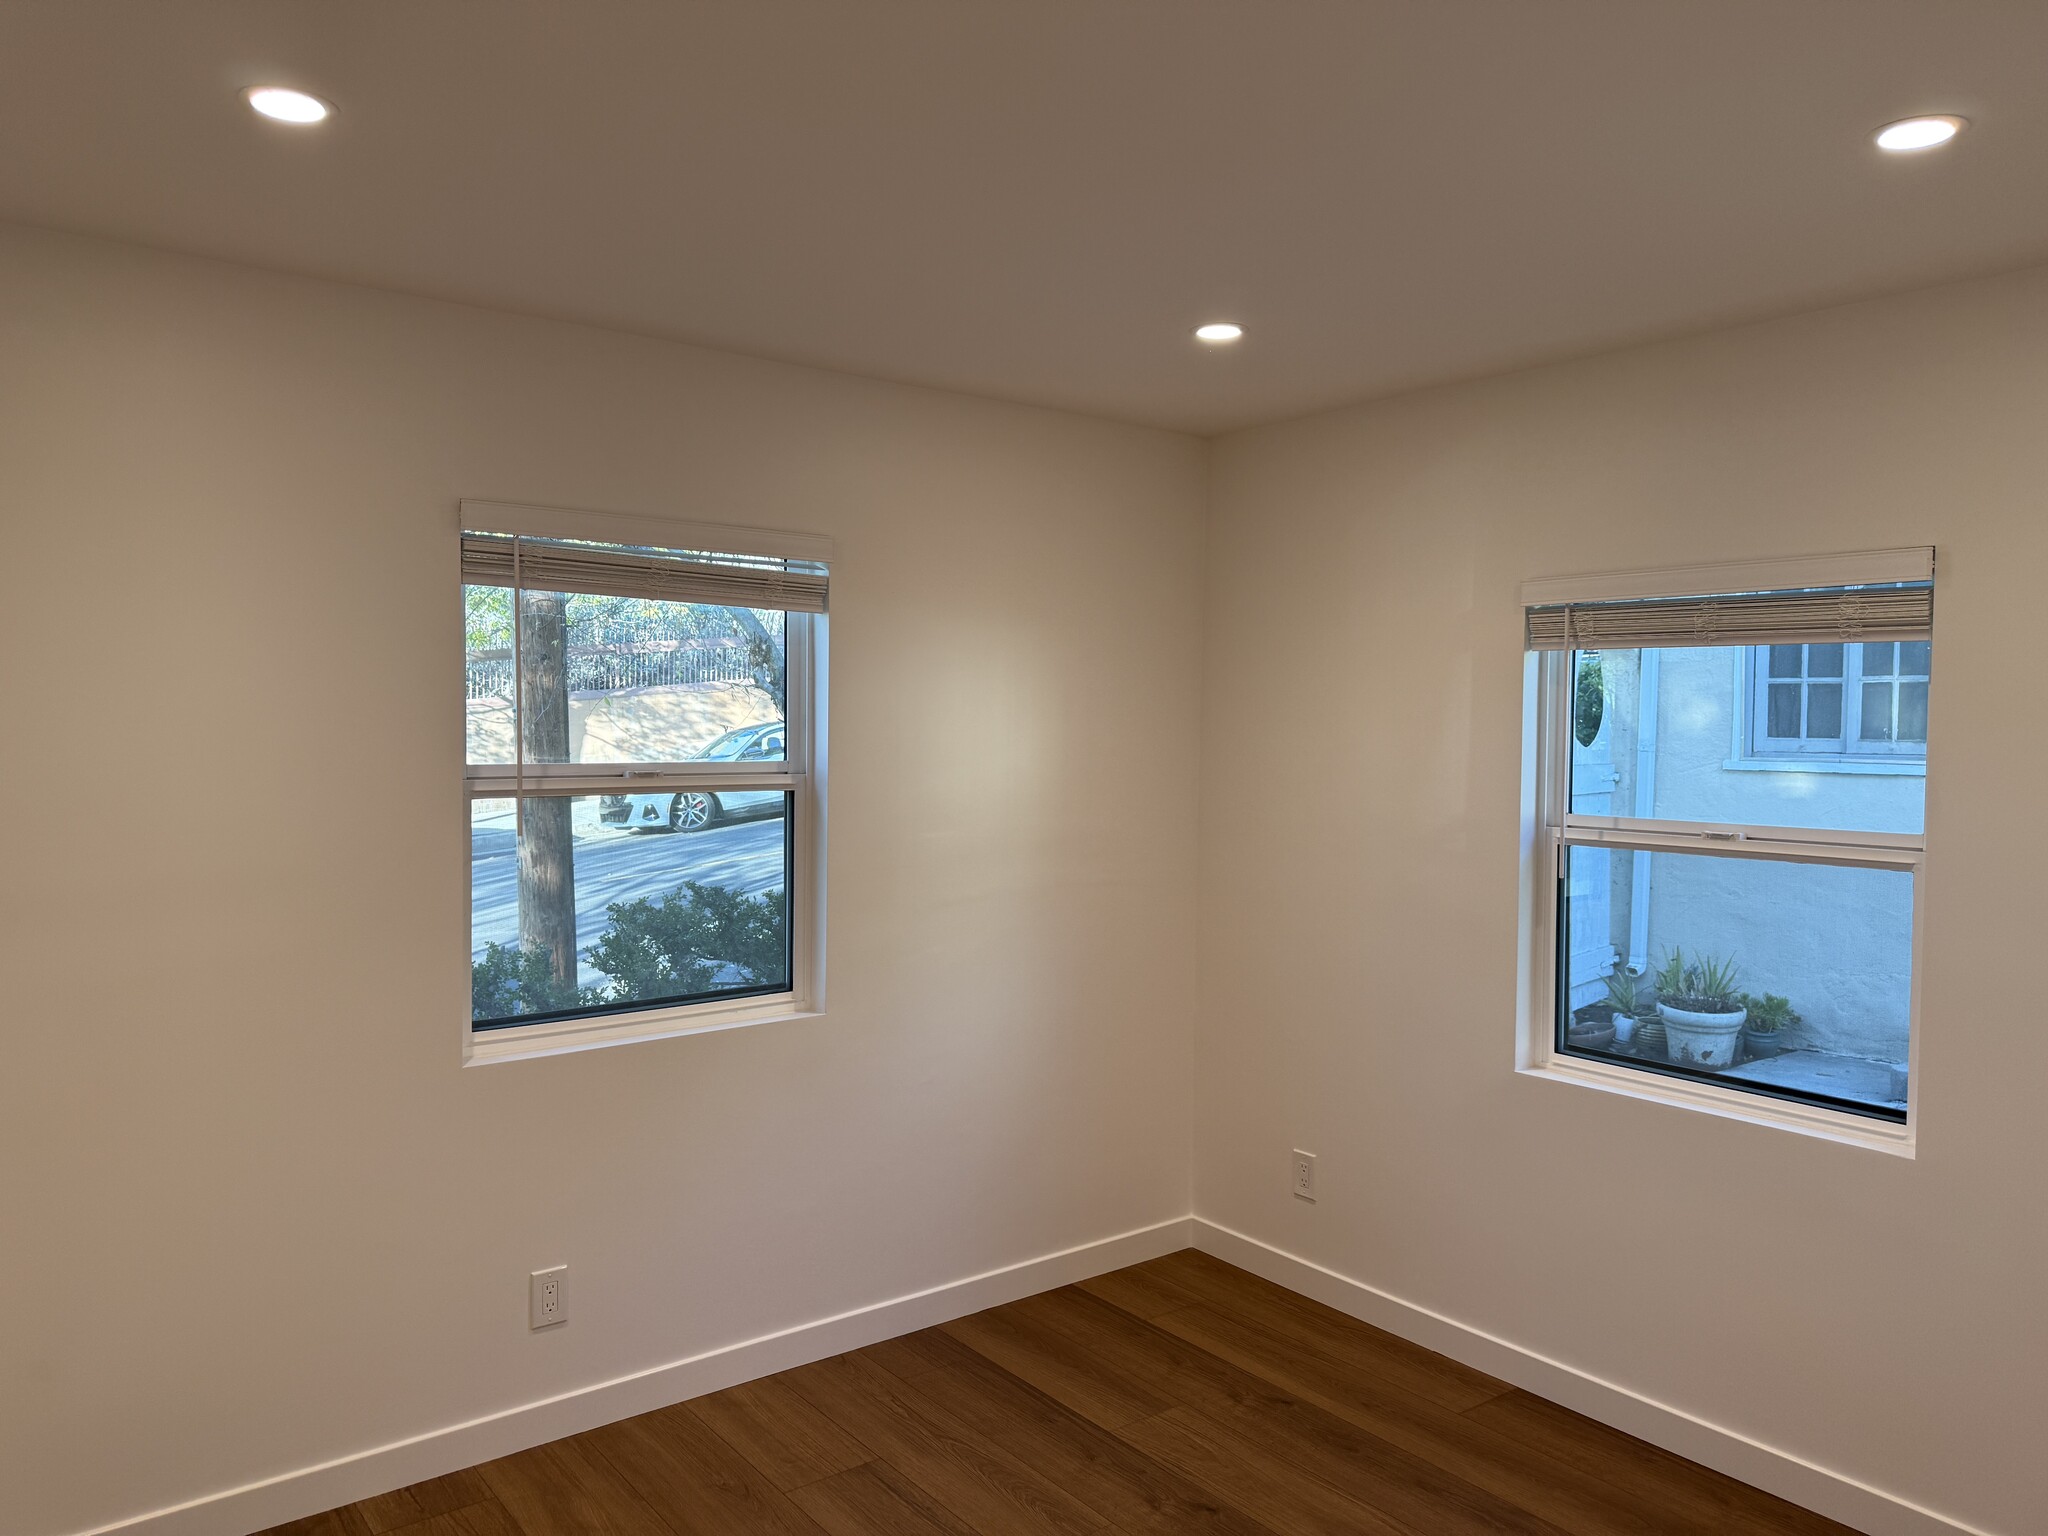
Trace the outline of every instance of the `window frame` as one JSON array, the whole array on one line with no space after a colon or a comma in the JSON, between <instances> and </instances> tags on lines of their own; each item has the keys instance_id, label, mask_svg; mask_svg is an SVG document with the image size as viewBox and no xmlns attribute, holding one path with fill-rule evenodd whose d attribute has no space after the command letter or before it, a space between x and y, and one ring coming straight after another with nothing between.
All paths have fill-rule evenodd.
<instances>
[{"instance_id":1,"label":"window frame","mask_svg":"<svg viewBox=\"0 0 2048 1536\"><path fill-rule=\"evenodd\" d=\"M522 782L526 798L657 793L666 790L739 793L769 790L786 793L790 985L782 990L686 1001L636 1003L581 1016L477 1027L465 1002L462 1024L464 1064L522 1059L781 1020L817 1018L825 1013L825 744L828 617L825 613L784 613L784 758L778 762L747 760L548 764L477 764L462 751L464 859L469 859L469 807L478 799L513 799ZM830 561L832 541L814 535L748 530L612 514L463 502L461 528L543 538L588 539L639 547ZM471 922L465 895L464 928Z\"/></svg>"},{"instance_id":2,"label":"window frame","mask_svg":"<svg viewBox=\"0 0 2048 1536\"><path fill-rule=\"evenodd\" d=\"M1920 1117L1919 1068L1923 1031L1921 1004L1926 836L1586 815L1570 811L1575 651L1524 651L1518 972L1515 1071L1521 1075L1681 1107L1913 1158ZM1572 1051L1561 1042L1569 1009L1560 946L1565 937L1564 849L1571 845L1903 870L1913 877L1911 976L1908 991L1908 1090L1904 1117L1826 1104L1717 1080L1714 1074L1644 1061L1626 1064ZM1825 586L1808 561L1697 568L1695 592ZM1525 583L1523 602L1592 600L1572 592L1578 580ZM1643 575L1644 596L1660 595L1689 586L1686 570ZM1605 600L1626 599L1613 577L1588 577L1582 584ZM1778 760L1786 767L1820 768L1811 755ZM1747 694L1737 686L1738 713ZM1728 585L1706 586L1709 576Z\"/></svg>"}]
</instances>

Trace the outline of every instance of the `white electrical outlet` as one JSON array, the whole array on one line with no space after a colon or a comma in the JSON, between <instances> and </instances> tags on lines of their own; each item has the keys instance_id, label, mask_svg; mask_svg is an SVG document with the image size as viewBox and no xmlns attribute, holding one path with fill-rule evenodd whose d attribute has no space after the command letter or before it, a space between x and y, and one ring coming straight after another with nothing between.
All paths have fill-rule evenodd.
<instances>
[{"instance_id":1,"label":"white electrical outlet","mask_svg":"<svg viewBox=\"0 0 2048 1536\"><path fill-rule=\"evenodd\" d=\"M1292 1154L1292 1191L1295 1197L1310 1202L1316 1201L1316 1155L1296 1149Z\"/></svg>"},{"instance_id":2,"label":"white electrical outlet","mask_svg":"<svg viewBox=\"0 0 2048 1536\"><path fill-rule=\"evenodd\" d=\"M530 1328L536 1330L566 1322L565 1278L567 1265L562 1265L530 1273Z\"/></svg>"}]
</instances>

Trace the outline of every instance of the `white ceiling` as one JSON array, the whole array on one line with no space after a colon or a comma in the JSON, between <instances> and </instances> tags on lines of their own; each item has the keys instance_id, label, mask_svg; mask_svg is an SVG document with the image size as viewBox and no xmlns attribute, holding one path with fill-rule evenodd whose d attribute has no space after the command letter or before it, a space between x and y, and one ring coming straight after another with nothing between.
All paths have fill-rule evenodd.
<instances>
[{"instance_id":1,"label":"white ceiling","mask_svg":"<svg viewBox=\"0 0 2048 1536\"><path fill-rule=\"evenodd\" d=\"M490 0L0 0L0 215L759 354L1206 432L1661 335L2048 258L2048 3L2038 0ZM1867 137L1884 120L1935 110L1968 114L1976 125L1948 149L1917 157L1881 157ZM236 95L250 83L296 84L338 103L330 124L297 130L255 119ZM1224 316L1249 327L1235 350L1198 348L1189 327Z\"/></svg>"}]
</instances>

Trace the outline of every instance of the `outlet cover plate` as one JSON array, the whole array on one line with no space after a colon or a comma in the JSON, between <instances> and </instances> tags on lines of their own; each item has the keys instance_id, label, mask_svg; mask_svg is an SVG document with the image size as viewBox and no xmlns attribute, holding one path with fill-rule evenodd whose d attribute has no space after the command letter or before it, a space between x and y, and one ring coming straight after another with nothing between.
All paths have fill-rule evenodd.
<instances>
[{"instance_id":1,"label":"outlet cover plate","mask_svg":"<svg viewBox=\"0 0 2048 1536\"><path fill-rule=\"evenodd\" d=\"M566 1264L530 1273L529 1318L530 1329L537 1330L554 1326L566 1321Z\"/></svg>"},{"instance_id":2,"label":"outlet cover plate","mask_svg":"<svg viewBox=\"0 0 2048 1536\"><path fill-rule=\"evenodd\" d=\"M1314 1154L1297 1149L1292 1152L1292 1192L1296 1198L1312 1203L1316 1200L1316 1158Z\"/></svg>"}]
</instances>

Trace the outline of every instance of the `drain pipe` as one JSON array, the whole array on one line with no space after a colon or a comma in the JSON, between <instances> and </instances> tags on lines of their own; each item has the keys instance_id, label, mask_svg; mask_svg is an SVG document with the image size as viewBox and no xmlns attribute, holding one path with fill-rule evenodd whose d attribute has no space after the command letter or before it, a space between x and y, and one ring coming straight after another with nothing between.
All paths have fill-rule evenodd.
<instances>
[{"instance_id":1,"label":"drain pipe","mask_svg":"<svg viewBox=\"0 0 2048 1536\"><path fill-rule=\"evenodd\" d=\"M1660 649L1646 646L1639 651L1638 715L1633 816L1646 819L1654 816L1659 708ZM1627 968L1638 977L1648 972L1649 956L1651 853L1638 849L1633 855L1630 891L1630 954Z\"/></svg>"}]
</instances>

